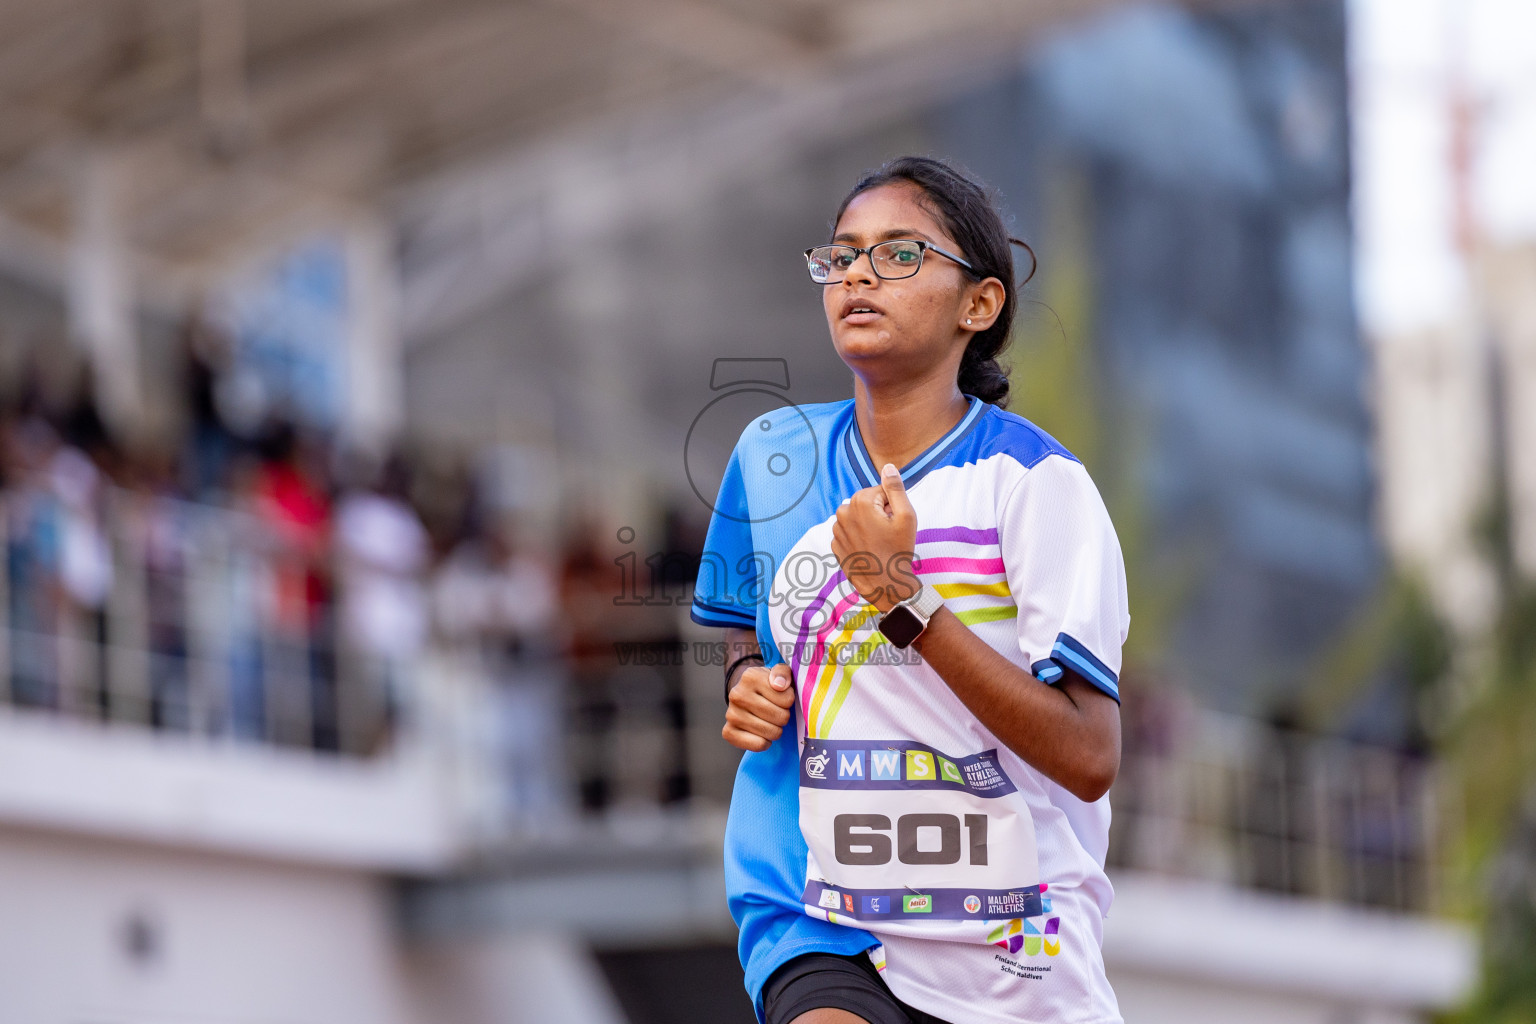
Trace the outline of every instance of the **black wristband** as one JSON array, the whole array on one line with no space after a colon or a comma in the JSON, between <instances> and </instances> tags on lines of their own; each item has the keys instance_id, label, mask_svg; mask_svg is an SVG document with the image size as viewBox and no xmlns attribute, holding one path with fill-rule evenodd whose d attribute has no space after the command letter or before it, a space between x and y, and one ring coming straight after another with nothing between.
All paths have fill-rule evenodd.
<instances>
[{"instance_id":1,"label":"black wristband","mask_svg":"<svg viewBox=\"0 0 1536 1024\"><path fill-rule=\"evenodd\" d=\"M732 677L736 669L744 662L751 660L766 664L762 653L753 652L742 656L729 664L725 671L724 681L726 702L728 703Z\"/></svg>"}]
</instances>

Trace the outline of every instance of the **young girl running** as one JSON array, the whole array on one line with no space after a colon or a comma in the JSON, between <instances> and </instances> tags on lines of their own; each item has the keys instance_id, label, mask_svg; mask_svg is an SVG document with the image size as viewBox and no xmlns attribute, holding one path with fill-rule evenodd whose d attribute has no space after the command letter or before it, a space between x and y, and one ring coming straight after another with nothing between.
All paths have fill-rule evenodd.
<instances>
[{"instance_id":1,"label":"young girl running","mask_svg":"<svg viewBox=\"0 0 1536 1024\"><path fill-rule=\"evenodd\" d=\"M1129 620L1120 548L1100 497L1080 462L1036 426L1002 410L1009 384L994 358L1006 344L1017 303L1010 240L984 189L943 162L909 156L859 181L836 214L831 242L806 251L837 353L854 373L851 401L778 411L746 426L722 482L692 609L697 622L731 630L725 739L743 749L726 835L726 877L748 988L766 1024L1020 1024L1110 1024L1121 1020L1100 956L1101 926L1113 893L1103 870L1109 821L1106 793L1119 767L1118 669ZM811 488L785 512L783 461L818 467Z\"/></svg>"}]
</instances>

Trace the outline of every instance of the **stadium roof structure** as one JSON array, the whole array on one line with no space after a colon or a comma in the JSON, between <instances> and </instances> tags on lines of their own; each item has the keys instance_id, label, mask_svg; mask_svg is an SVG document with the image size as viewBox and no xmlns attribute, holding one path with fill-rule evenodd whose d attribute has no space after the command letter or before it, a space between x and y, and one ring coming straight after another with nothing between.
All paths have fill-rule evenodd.
<instances>
[{"instance_id":1,"label":"stadium roof structure","mask_svg":"<svg viewBox=\"0 0 1536 1024\"><path fill-rule=\"evenodd\" d=\"M664 206L666 198L784 151L787 144L830 137L852 117L895 113L1014 60L1029 37L1122 0L563 0L0 0L0 264L15 273L62 279L87 192L109 205L144 300L183 300L235 265L332 219L382 213L402 235L405 333L424 329L503 280L530 235L579 235L584 227L610 227L626 208ZM603 182L625 181L621 197Z\"/></svg>"}]
</instances>

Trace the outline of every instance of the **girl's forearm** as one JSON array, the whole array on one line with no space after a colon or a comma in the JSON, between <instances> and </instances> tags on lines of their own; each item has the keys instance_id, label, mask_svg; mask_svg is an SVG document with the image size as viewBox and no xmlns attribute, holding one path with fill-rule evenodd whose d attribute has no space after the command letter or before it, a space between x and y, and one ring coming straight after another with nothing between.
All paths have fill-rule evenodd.
<instances>
[{"instance_id":1,"label":"girl's forearm","mask_svg":"<svg viewBox=\"0 0 1536 1024\"><path fill-rule=\"evenodd\" d=\"M1120 756L1120 727L1118 703L1070 671L1060 685L1046 685L1003 657L950 612L941 608L915 643L915 648L973 714L1018 756L1082 800L1094 801L1107 792L1118 771Z\"/></svg>"}]
</instances>

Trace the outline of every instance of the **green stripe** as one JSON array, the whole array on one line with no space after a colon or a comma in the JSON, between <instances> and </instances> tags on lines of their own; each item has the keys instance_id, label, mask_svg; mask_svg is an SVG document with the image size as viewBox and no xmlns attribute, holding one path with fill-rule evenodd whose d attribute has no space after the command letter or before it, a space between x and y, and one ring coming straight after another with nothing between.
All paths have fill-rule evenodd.
<instances>
[{"instance_id":1,"label":"green stripe","mask_svg":"<svg viewBox=\"0 0 1536 1024\"><path fill-rule=\"evenodd\" d=\"M967 625L1013 618L1017 616L1017 607L1012 604L999 606L985 607L966 610L955 613L957 619Z\"/></svg>"}]
</instances>

